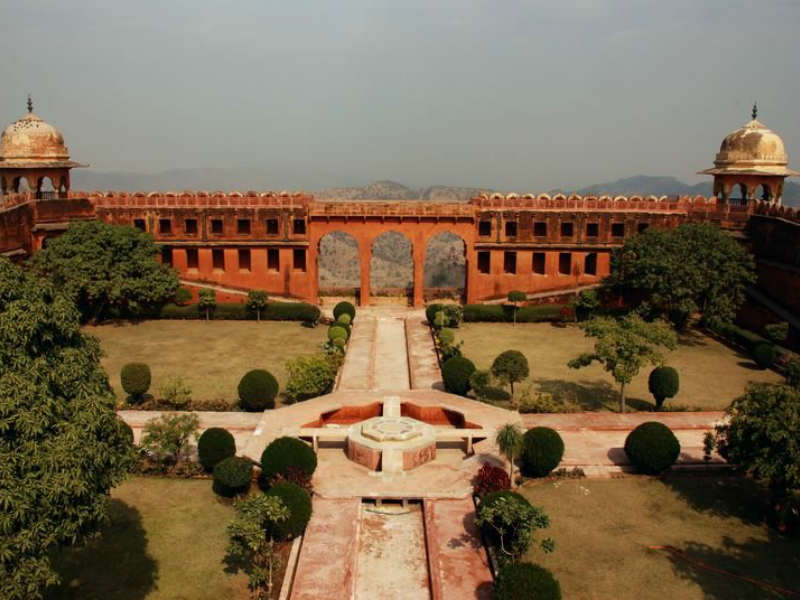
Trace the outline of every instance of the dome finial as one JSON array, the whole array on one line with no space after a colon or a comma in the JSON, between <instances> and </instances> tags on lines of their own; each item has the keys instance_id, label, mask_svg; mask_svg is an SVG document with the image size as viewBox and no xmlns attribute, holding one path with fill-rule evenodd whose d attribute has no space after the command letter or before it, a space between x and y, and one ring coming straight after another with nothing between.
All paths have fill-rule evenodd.
<instances>
[{"instance_id":1,"label":"dome finial","mask_svg":"<svg viewBox=\"0 0 800 600\"><path fill-rule=\"evenodd\" d=\"M758 103L754 102L752 110L752 119L755 120L756 120L758 111L757 104Z\"/></svg>"},{"instance_id":2,"label":"dome finial","mask_svg":"<svg viewBox=\"0 0 800 600\"><path fill-rule=\"evenodd\" d=\"M33 104L30 92L27 96L27 108L29 113L33 113Z\"/></svg>"}]
</instances>

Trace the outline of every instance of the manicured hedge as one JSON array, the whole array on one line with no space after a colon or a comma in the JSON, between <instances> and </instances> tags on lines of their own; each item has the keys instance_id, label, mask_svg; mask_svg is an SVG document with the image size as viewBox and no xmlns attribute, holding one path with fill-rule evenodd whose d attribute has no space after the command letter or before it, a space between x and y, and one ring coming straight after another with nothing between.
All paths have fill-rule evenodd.
<instances>
[{"instance_id":1,"label":"manicured hedge","mask_svg":"<svg viewBox=\"0 0 800 600\"><path fill-rule=\"evenodd\" d=\"M514 306L506 304L470 304L463 307L463 321L468 322L514 322ZM565 304L542 304L522 307L517 310L516 322L522 322L561 321L560 311Z\"/></svg>"},{"instance_id":2,"label":"manicured hedge","mask_svg":"<svg viewBox=\"0 0 800 600\"><path fill-rule=\"evenodd\" d=\"M300 302L274 302L268 302L261 312L261 320L296 321L315 323L319 320L321 314L319 308L311 304ZM220 302L211 314L211 318L217 320L256 320L257 316L255 311L248 310L245 303L226 303ZM178 306L174 304L166 304L155 317L165 319L198 319L206 317L198 308L196 304L192 304L184 306Z\"/></svg>"},{"instance_id":3,"label":"manicured hedge","mask_svg":"<svg viewBox=\"0 0 800 600\"><path fill-rule=\"evenodd\" d=\"M444 305L440 303L434 303L426 306L425 311L427 323L432 327L434 323L434 318L437 312L444 310Z\"/></svg>"},{"instance_id":4,"label":"manicured hedge","mask_svg":"<svg viewBox=\"0 0 800 600\"><path fill-rule=\"evenodd\" d=\"M151 381L151 372L149 366L144 363L128 363L122 367L120 375L123 390L136 400L140 400L149 389Z\"/></svg>"},{"instance_id":5,"label":"manicured hedge","mask_svg":"<svg viewBox=\"0 0 800 600\"><path fill-rule=\"evenodd\" d=\"M654 421L650 421L641 424L629 433L626 439L624 447L626 454L633 465L642 472L648 474L657 474L667 469L675 463L680 453L680 443L672 431L664 424Z\"/></svg>"},{"instance_id":6,"label":"manicured hedge","mask_svg":"<svg viewBox=\"0 0 800 600\"><path fill-rule=\"evenodd\" d=\"M207 471L212 471L217 464L225 459L235 455L236 451L236 447L234 437L230 432L223 428L214 427L208 429L199 437L197 446L199 461Z\"/></svg>"},{"instance_id":7,"label":"manicured hedge","mask_svg":"<svg viewBox=\"0 0 800 600\"><path fill-rule=\"evenodd\" d=\"M561 600L562 596L560 585L550 571L538 565L524 562L508 563L500 569L493 586L493 600L517 600L524 599L547 600Z\"/></svg>"},{"instance_id":8,"label":"manicured hedge","mask_svg":"<svg viewBox=\"0 0 800 600\"><path fill-rule=\"evenodd\" d=\"M213 469L213 482L212 489L219 495L226 497L232 497L245 492L249 489L252 478L253 465L251 461L242 457L232 456L219 462Z\"/></svg>"},{"instance_id":9,"label":"manicured hedge","mask_svg":"<svg viewBox=\"0 0 800 600\"><path fill-rule=\"evenodd\" d=\"M353 321L356 315L356 309L354 305L350 302L346 301L341 301L334 306L333 313L334 319L337 320L341 314L350 314L350 320Z\"/></svg>"},{"instance_id":10,"label":"manicured hedge","mask_svg":"<svg viewBox=\"0 0 800 600\"><path fill-rule=\"evenodd\" d=\"M267 409L271 409L275 407L275 398L278 392L279 387L276 379L272 374L265 370L261 369L254 369L245 374L240 381L238 387L238 394L240 402L240 406L245 410L250 411L261 411Z\"/></svg>"},{"instance_id":11,"label":"manicured hedge","mask_svg":"<svg viewBox=\"0 0 800 600\"><path fill-rule=\"evenodd\" d=\"M303 533L311 517L312 507L311 496L304 488L289 482L282 482L271 486L266 495L279 497L288 509L290 514L288 520L278 524L273 533L280 539L291 539Z\"/></svg>"},{"instance_id":12,"label":"manicured hedge","mask_svg":"<svg viewBox=\"0 0 800 600\"><path fill-rule=\"evenodd\" d=\"M456 394L462 395L466 395L470 388L470 377L476 369L474 363L465 357L459 356L454 356L446 361L442 367L442 376L446 391Z\"/></svg>"},{"instance_id":13,"label":"manicured hedge","mask_svg":"<svg viewBox=\"0 0 800 600\"><path fill-rule=\"evenodd\" d=\"M261 456L262 476L268 480L279 474L286 474L289 468L293 467L302 471L310 477L314 472L317 466L317 457L313 449L301 440L290 437L282 437L274 440L266 447Z\"/></svg>"},{"instance_id":14,"label":"manicured hedge","mask_svg":"<svg viewBox=\"0 0 800 600\"><path fill-rule=\"evenodd\" d=\"M522 474L529 477L545 477L560 463L564 453L564 444L562 438L555 430L545 427L534 427L526 432L523 436L520 460Z\"/></svg>"},{"instance_id":15,"label":"manicured hedge","mask_svg":"<svg viewBox=\"0 0 800 600\"><path fill-rule=\"evenodd\" d=\"M757 343L751 351L753 359L760 368L765 369L771 367L775 362L777 358L777 350L774 344L765 342L761 343Z\"/></svg>"}]
</instances>

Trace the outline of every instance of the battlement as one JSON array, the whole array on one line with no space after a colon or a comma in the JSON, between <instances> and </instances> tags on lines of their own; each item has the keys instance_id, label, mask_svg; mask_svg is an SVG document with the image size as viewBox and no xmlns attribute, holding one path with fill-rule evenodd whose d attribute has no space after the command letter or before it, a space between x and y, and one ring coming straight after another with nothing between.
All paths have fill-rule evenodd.
<instances>
[{"instance_id":1,"label":"battlement","mask_svg":"<svg viewBox=\"0 0 800 600\"><path fill-rule=\"evenodd\" d=\"M389 202L322 202L316 201L310 204L309 217L326 218L422 218L473 219L475 214L474 207L468 204L454 203L444 203L438 204L422 202L405 201Z\"/></svg>"},{"instance_id":2,"label":"battlement","mask_svg":"<svg viewBox=\"0 0 800 600\"><path fill-rule=\"evenodd\" d=\"M228 207L285 207L290 208L305 207L313 200L313 196L304 192L272 191L257 192L253 191L242 192L236 191L227 192L219 191L184 191L178 192L168 191L136 192L114 191L105 192L96 191L94 192L71 192L70 196L77 194L90 199L96 206L106 208L122 207L149 208L174 207L179 208Z\"/></svg>"},{"instance_id":3,"label":"battlement","mask_svg":"<svg viewBox=\"0 0 800 600\"><path fill-rule=\"evenodd\" d=\"M700 196L693 197L685 196L608 196L588 196L556 194L552 196L547 194L527 194L521 195L514 193L505 194L496 193L481 195L473 198L469 203L483 209L518 209L541 210L598 211L621 211L674 212L686 213L695 209L715 210L717 206L717 198Z\"/></svg>"}]
</instances>

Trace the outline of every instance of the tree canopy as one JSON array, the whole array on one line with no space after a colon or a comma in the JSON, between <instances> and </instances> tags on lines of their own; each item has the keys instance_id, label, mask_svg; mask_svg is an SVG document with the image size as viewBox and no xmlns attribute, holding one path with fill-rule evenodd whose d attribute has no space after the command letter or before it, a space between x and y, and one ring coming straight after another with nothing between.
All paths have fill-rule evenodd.
<instances>
[{"instance_id":1,"label":"tree canopy","mask_svg":"<svg viewBox=\"0 0 800 600\"><path fill-rule=\"evenodd\" d=\"M32 265L37 272L48 277L76 303L84 320L98 321L111 316L134 316L145 313L173 298L179 287L178 275L172 268L156 261L158 249L150 235L135 228L109 224L99 220L72 223L63 235L50 240L46 247L33 256Z\"/></svg>"},{"instance_id":2,"label":"tree canopy","mask_svg":"<svg viewBox=\"0 0 800 600\"><path fill-rule=\"evenodd\" d=\"M684 224L673 230L651 228L627 239L622 247L614 250L611 257L611 274L604 283L608 288L647 316L667 318L679 327L683 327L693 313L700 313L704 322L711 325L732 321L739 306L743 303L746 285L755 281L753 257L729 234L712 225Z\"/></svg>"},{"instance_id":3,"label":"tree canopy","mask_svg":"<svg viewBox=\"0 0 800 600\"><path fill-rule=\"evenodd\" d=\"M676 334L667 322L660 319L649 323L634 313L617 319L610 317L596 317L584 322L580 325L587 336L597 338L594 353L585 353L568 362L568 367L576 369L587 366L595 361L601 363L606 371L610 373L620 386L620 411L625 413L625 388L639 372L640 368L646 364L659 364L663 362L662 348L673 350L677 344Z\"/></svg>"},{"instance_id":4,"label":"tree canopy","mask_svg":"<svg viewBox=\"0 0 800 600\"><path fill-rule=\"evenodd\" d=\"M49 282L24 272L0 257L0 597L8 600L42 598L45 588L59 580L50 563L50 552L59 545L79 543L105 522L109 490L120 482L134 461L130 429L115 415L113 394L99 362L100 348L96 339L83 335L79 328L80 315L73 302Z\"/></svg>"}]
</instances>

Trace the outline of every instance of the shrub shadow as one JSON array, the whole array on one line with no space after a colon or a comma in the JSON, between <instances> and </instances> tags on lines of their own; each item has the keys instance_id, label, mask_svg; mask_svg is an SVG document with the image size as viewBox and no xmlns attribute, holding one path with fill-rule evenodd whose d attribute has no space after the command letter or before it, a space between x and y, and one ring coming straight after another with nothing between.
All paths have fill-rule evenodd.
<instances>
[{"instance_id":1,"label":"shrub shadow","mask_svg":"<svg viewBox=\"0 0 800 600\"><path fill-rule=\"evenodd\" d=\"M61 585L48 591L46 598L53 600L79 599L84 600L140 600L145 598L155 589L158 575L158 564L147 552L147 534L142 524L141 515L137 509L118 499L112 499L109 504L110 524L102 530L99 538L92 540L84 546L63 549L53 556L54 567L61 579Z\"/></svg>"},{"instance_id":2,"label":"shrub shadow","mask_svg":"<svg viewBox=\"0 0 800 600\"><path fill-rule=\"evenodd\" d=\"M579 405L583 410L591 411L606 410L616 411L619 407L619 389L605 381L568 381L557 379L536 379L537 391L552 395L555 400ZM651 411L655 408L653 403L643 399L634 397L626 397L627 406L638 411Z\"/></svg>"},{"instance_id":3,"label":"shrub shadow","mask_svg":"<svg viewBox=\"0 0 800 600\"><path fill-rule=\"evenodd\" d=\"M797 597L796 590L800 589L800 545L797 541L772 535L765 541L751 538L741 543L726 536L721 540L721 546L712 546L699 542L686 542L680 549L682 553L665 552L677 576L694 582L702 588L705 598L719 600L735 600L772 599ZM781 593L782 589L792 594ZM762 586L755 582L763 582Z\"/></svg>"}]
</instances>

